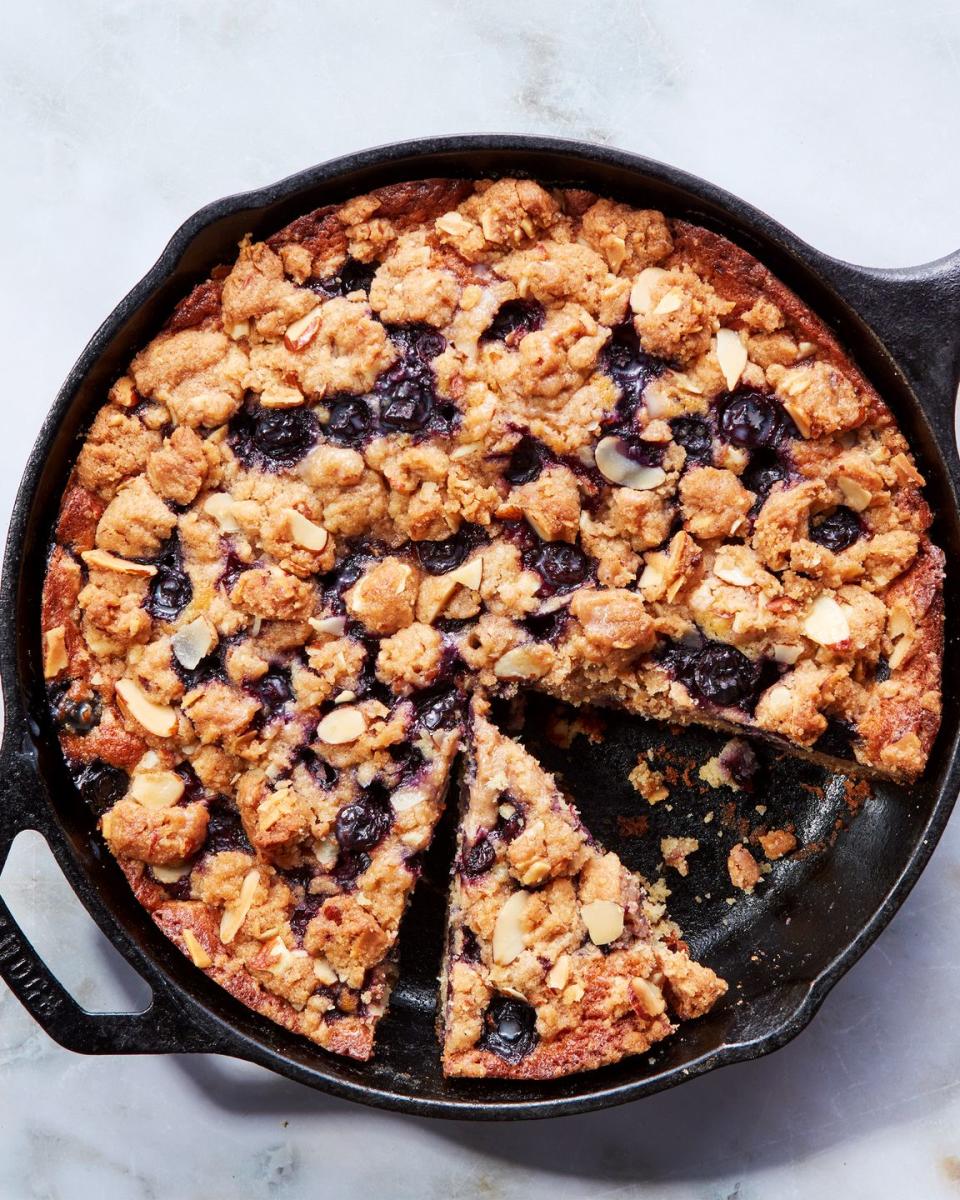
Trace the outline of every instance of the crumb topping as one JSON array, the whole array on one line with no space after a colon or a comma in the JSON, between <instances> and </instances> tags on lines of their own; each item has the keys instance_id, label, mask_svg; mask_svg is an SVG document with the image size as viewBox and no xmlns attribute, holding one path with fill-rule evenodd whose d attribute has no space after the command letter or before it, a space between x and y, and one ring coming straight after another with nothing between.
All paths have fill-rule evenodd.
<instances>
[{"instance_id":1,"label":"crumb topping","mask_svg":"<svg viewBox=\"0 0 960 1200\"><path fill-rule=\"evenodd\" d=\"M890 412L823 325L753 259L721 238L660 213L519 179L403 183L303 217L263 241L244 238L234 262L194 289L110 388L84 439L62 503L42 601L43 667L66 754L78 774L113 781L98 803L104 836L155 921L209 974L260 1011L337 1052L367 1057L392 984L398 924L440 811L469 693L535 688L572 704L608 704L649 717L757 733L905 781L922 772L939 723L943 554L930 543L922 479ZM504 844L493 873L514 907L499 942L526 947L481 981L465 959L448 972L462 1049L493 1038L490 989L528 996L543 1046L584 1020L598 1040L582 1061L603 1061L606 1031L631 1028L622 1052L663 1036L674 1016L700 1011L701 969L663 941L638 938L643 889L615 858L588 847L578 824L551 807ZM493 944L503 890L477 897L475 936ZM666 796L662 778L642 759L630 779L651 804ZM625 967L611 974L585 946L615 945ZM789 831L773 831L761 848L769 860L791 852ZM750 851L730 862L735 887L751 888ZM737 771L720 757L703 778L729 786ZM670 845L663 860L679 871L693 849ZM540 945L556 987L525 948Z\"/></svg>"}]
</instances>

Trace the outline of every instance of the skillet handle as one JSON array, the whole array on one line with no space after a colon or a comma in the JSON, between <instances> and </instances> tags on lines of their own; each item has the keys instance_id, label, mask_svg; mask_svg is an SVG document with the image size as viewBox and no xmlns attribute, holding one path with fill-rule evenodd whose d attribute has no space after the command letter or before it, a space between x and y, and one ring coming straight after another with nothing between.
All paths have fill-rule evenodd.
<instances>
[{"instance_id":1,"label":"skillet handle","mask_svg":"<svg viewBox=\"0 0 960 1200\"><path fill-rule=\"evenodd\" d=\"M153 992L152 1002L144 1012L92 1014L83 1009L53 975L17 924L5 902L0 897L0 977L49 1036L68 1050L90 1054L121 1054L187 1052L215 1052L224 1048L216 1031L197 1023L197 1013L188 1013L169 990L160 974L151 972L148 980ZM12 843L19 832L32 828L45 835L53 820L41 791L31 751L12 747L8 736L0 752L0 871L5 863Z\"/></svg>"},{"instance_id":2,"label":"skillet handle","mask_svg":"<svg viewBox=\"0 0 960 1200\"><path fill-rule=\"evenodd\" d=\"M864 268L825 256L821 270L880 339L919 398L953 477L957 479L958 449L956 407L960 372L960 250L936 261L913 268L893 269Z\"/></svg>"}]
</instances>

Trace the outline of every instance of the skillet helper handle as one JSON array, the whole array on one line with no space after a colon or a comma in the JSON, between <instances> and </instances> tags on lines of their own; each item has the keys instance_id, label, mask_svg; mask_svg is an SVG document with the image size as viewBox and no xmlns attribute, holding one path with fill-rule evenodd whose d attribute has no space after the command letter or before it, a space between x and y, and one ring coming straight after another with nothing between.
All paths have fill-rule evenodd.
<instances>
[{"instance_id":1,"label":"skillet helper handle","mask_svg":"<svg viewBox=\"0 0 960 1200\"><path fill-rule=\"evenodd\" d=\"M84 1010L54 976L18 925L5 902L0 897L0 976L25 1008L52 1039L71 1051L90 1054L122 1054L215 1051L221 1049L216 1032L199 1027L193 1014L188 1014L168 992L160 976L149 978L154 999L144 1012L91 1014ZM52 818L40 789L32 752L13 746L9 736L0 750L0 871L19 832L32 828L43 834Z\"/></svg>"},{"instance_id":2,"label":"skillet helper handle","mask_svg":"<svg viewBox=\"0 0 960 1200\"><path fill-rule=\"evenodd\" d=\"M923 405L924 411L954 478L959 470L956 415L957 390L960 383L960 250L950 255L919 267L898 269L863 268L835 259L827 259L822 270L883 342Z\"/></svg>"}]
</instances>

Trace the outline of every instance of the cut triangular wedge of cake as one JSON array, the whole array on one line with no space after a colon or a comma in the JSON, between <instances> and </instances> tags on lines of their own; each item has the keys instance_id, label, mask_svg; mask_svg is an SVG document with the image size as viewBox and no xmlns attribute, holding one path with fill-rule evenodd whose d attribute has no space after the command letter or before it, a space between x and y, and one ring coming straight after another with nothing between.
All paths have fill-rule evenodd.
<instances>
[{"instance_id":1,"label":"cut triangular wedge of cake","mask_svg":"<svg viewBox=\"0 0 960 1200\"><path fill-rule=\"evenodd\" d=\"M640 878L593 840L550 776L519 743L504 735L489 721L484 700L474 699L468 735L468 761L448 917L447 955L443 969L441 1027L444 1072L449 1076L541 1079L596 1068L645 1051L675 1030L673 1020L700 1017L727 991L727 984L710 969L692 961L678 931Z\"/></svg>"},{"instance_id":2,"label":"cut triangular wedge of cake","mask_svg":"<svg viewBox=\"0 0 960 1200\"><path fill-rule=\"evenodd\" d=\"M139 863L124 855L130 837L141 831L147 817L166 818L173 809L144 810L134 799L121 800L104 819L104 831L137 895L159 925L200 968L249 1007L331 1051L365 1061L373 1052L376 1028L386 1010L397 972L397 934L444 803L461 732L458 694L451 689L418 705L402 699L391 709L374 700L332 709L317 730L312 747L299 750L294 765L277 775L251 769L238 782L236 807L224 797L210 803L205 840L195 860L174 866ZM134 773L134 788L143 798L153 784ZM174 774L161 770L150 777L163 783ZM347 727L363 717L364 732Z\"/></svg>"}]
</instances>

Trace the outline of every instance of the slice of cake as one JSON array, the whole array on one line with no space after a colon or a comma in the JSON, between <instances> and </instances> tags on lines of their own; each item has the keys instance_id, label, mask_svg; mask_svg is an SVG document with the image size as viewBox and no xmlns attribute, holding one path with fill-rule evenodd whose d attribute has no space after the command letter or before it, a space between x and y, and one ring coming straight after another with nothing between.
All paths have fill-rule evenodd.
<instances>
[{"instance_id":1,"label":"slice of cake","mask_svg":"<svg viewBox=\"0 0 960 1200\"><path fill-rule=\"evenodd\" d=\"M469 731L469 759L448 919L449 932L442 984L441 1028L444 1072L450 1076L548 1078L594 1068L643 1052L675 1030L673 1020L700 1017L727 991L727 985L713 971L692 961L680 934L644 882L592 839L552 779L521 745L502 734L488 720L484 701L474 700Z\"/></svg>"}]
</instances>

